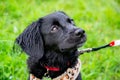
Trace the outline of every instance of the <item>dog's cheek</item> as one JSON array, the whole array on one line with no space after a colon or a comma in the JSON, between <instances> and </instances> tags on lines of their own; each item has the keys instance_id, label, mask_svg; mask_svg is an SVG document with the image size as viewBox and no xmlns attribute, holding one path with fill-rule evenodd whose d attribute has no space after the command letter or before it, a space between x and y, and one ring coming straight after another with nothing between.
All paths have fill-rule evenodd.
<instances>
[{"instance_id":1,"label":"dog's cheek","mask_svg":"<svg viewBox=\"0 0 120 80\"><path fill-rule=\"evenodd\" d=\"M45 35L44 37L44 41L45 45L50 46L56 45L57 43L57 41L55 40L57 40L54 36L50 35Z\"/></svg>"}]
</instances>

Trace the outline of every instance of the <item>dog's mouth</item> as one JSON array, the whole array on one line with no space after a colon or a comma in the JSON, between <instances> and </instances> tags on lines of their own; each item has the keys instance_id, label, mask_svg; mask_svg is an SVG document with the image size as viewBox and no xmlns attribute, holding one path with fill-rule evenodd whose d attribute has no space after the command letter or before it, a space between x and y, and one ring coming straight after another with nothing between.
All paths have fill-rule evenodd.
<instances>
[{"instance_id":1,"label":"dog's mouth","mask_svg":"<svg viewBox=\"0 0 120 80\"><path fill-rule=\"evenodd\" d=\"M66 48L61 48L60 50L61 52L65 52L73 50L77 50L76 49L83 46L85 42L81 42L80 44L76 44L75 46Z\"/></svg>"},{"instance_id":2,"label":"dog's mouth","mask_svg":"<svg viewBox=\"0 0 120 80\"><path fill-rule=\"evenodd\" d=\"M77 50L76 49L83 46L86 41L86 34L84 34L84 35L80 37L67 39L67 40L63 42L64 46L63 45L60 49L61 52L65 52L73 50Z\"/></svg>"}]
</instances>

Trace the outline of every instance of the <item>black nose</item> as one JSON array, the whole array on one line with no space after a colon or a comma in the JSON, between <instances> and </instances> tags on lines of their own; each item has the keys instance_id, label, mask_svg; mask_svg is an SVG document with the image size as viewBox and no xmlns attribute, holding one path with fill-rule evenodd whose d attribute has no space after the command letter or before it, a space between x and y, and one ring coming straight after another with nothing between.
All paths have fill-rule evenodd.
<instances>
[{"instance_id":1,"label":"black nose","mask_svg":"<svg viewBox=\"0 0 120 80\"><path fill-rule=\"evenodd\" d=\"M84 34L85 32L85 31L81 29L77 29L75 32L76 37L77 36L80 36Z\"/></svg>"}]
</instances>

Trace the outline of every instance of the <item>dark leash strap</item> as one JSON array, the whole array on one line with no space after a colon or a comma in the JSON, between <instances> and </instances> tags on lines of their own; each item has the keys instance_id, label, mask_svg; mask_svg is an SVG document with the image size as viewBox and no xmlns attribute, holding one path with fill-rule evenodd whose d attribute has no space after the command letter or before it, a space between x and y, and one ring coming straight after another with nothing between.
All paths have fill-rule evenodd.
<instances>
[{"instance_id":1,"label":"dark leash strap","mask_svg":"<svg viewBox=\"0 0 120 80\"><path fill-rule=\"evenodd\" d=\"M109 44L95 48L89 48L81 50L78 51L78 55L80 55L86 52L98 51L99 50L107 47L120 46L120 40L113 40L115 41L111 41Z\"/></svg>"},{"instance_id":2,"label":"dark leash strap","mask_svg":"<svg viewBox=\"0 0 120 80\"><path fill-rule=\"evenodd\" d=\"M95 48L89 48L81 50L78 51L78 54L81 55L85 53L86 51L88 53L93 51L97 51L104 48L109 47L110 47L109 44Z\"/></svg>"}]
</instances>

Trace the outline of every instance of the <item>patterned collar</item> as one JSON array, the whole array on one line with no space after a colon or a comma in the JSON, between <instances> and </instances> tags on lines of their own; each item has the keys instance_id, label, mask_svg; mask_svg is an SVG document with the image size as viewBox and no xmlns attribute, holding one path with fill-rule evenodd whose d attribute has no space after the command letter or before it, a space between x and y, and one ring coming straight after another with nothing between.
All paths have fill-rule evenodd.
<instances>
[{"instance_id":1,"label":"patterned collar","mask_svg":"<svg viewBox=\"0 0 120 80\"><path fill-rule=\"evenodd\" d=\"M52 79L53 80L75 80L79 74L81 69L81 62L78 58L78 60L75 66L71 68L68 68L64 73L57 77ZM32 74L30 74L30 80L43 80L36 77ZM51 68L55 70L55 69L59 70L56 68Z\"/></svg>"}]
</instances>

